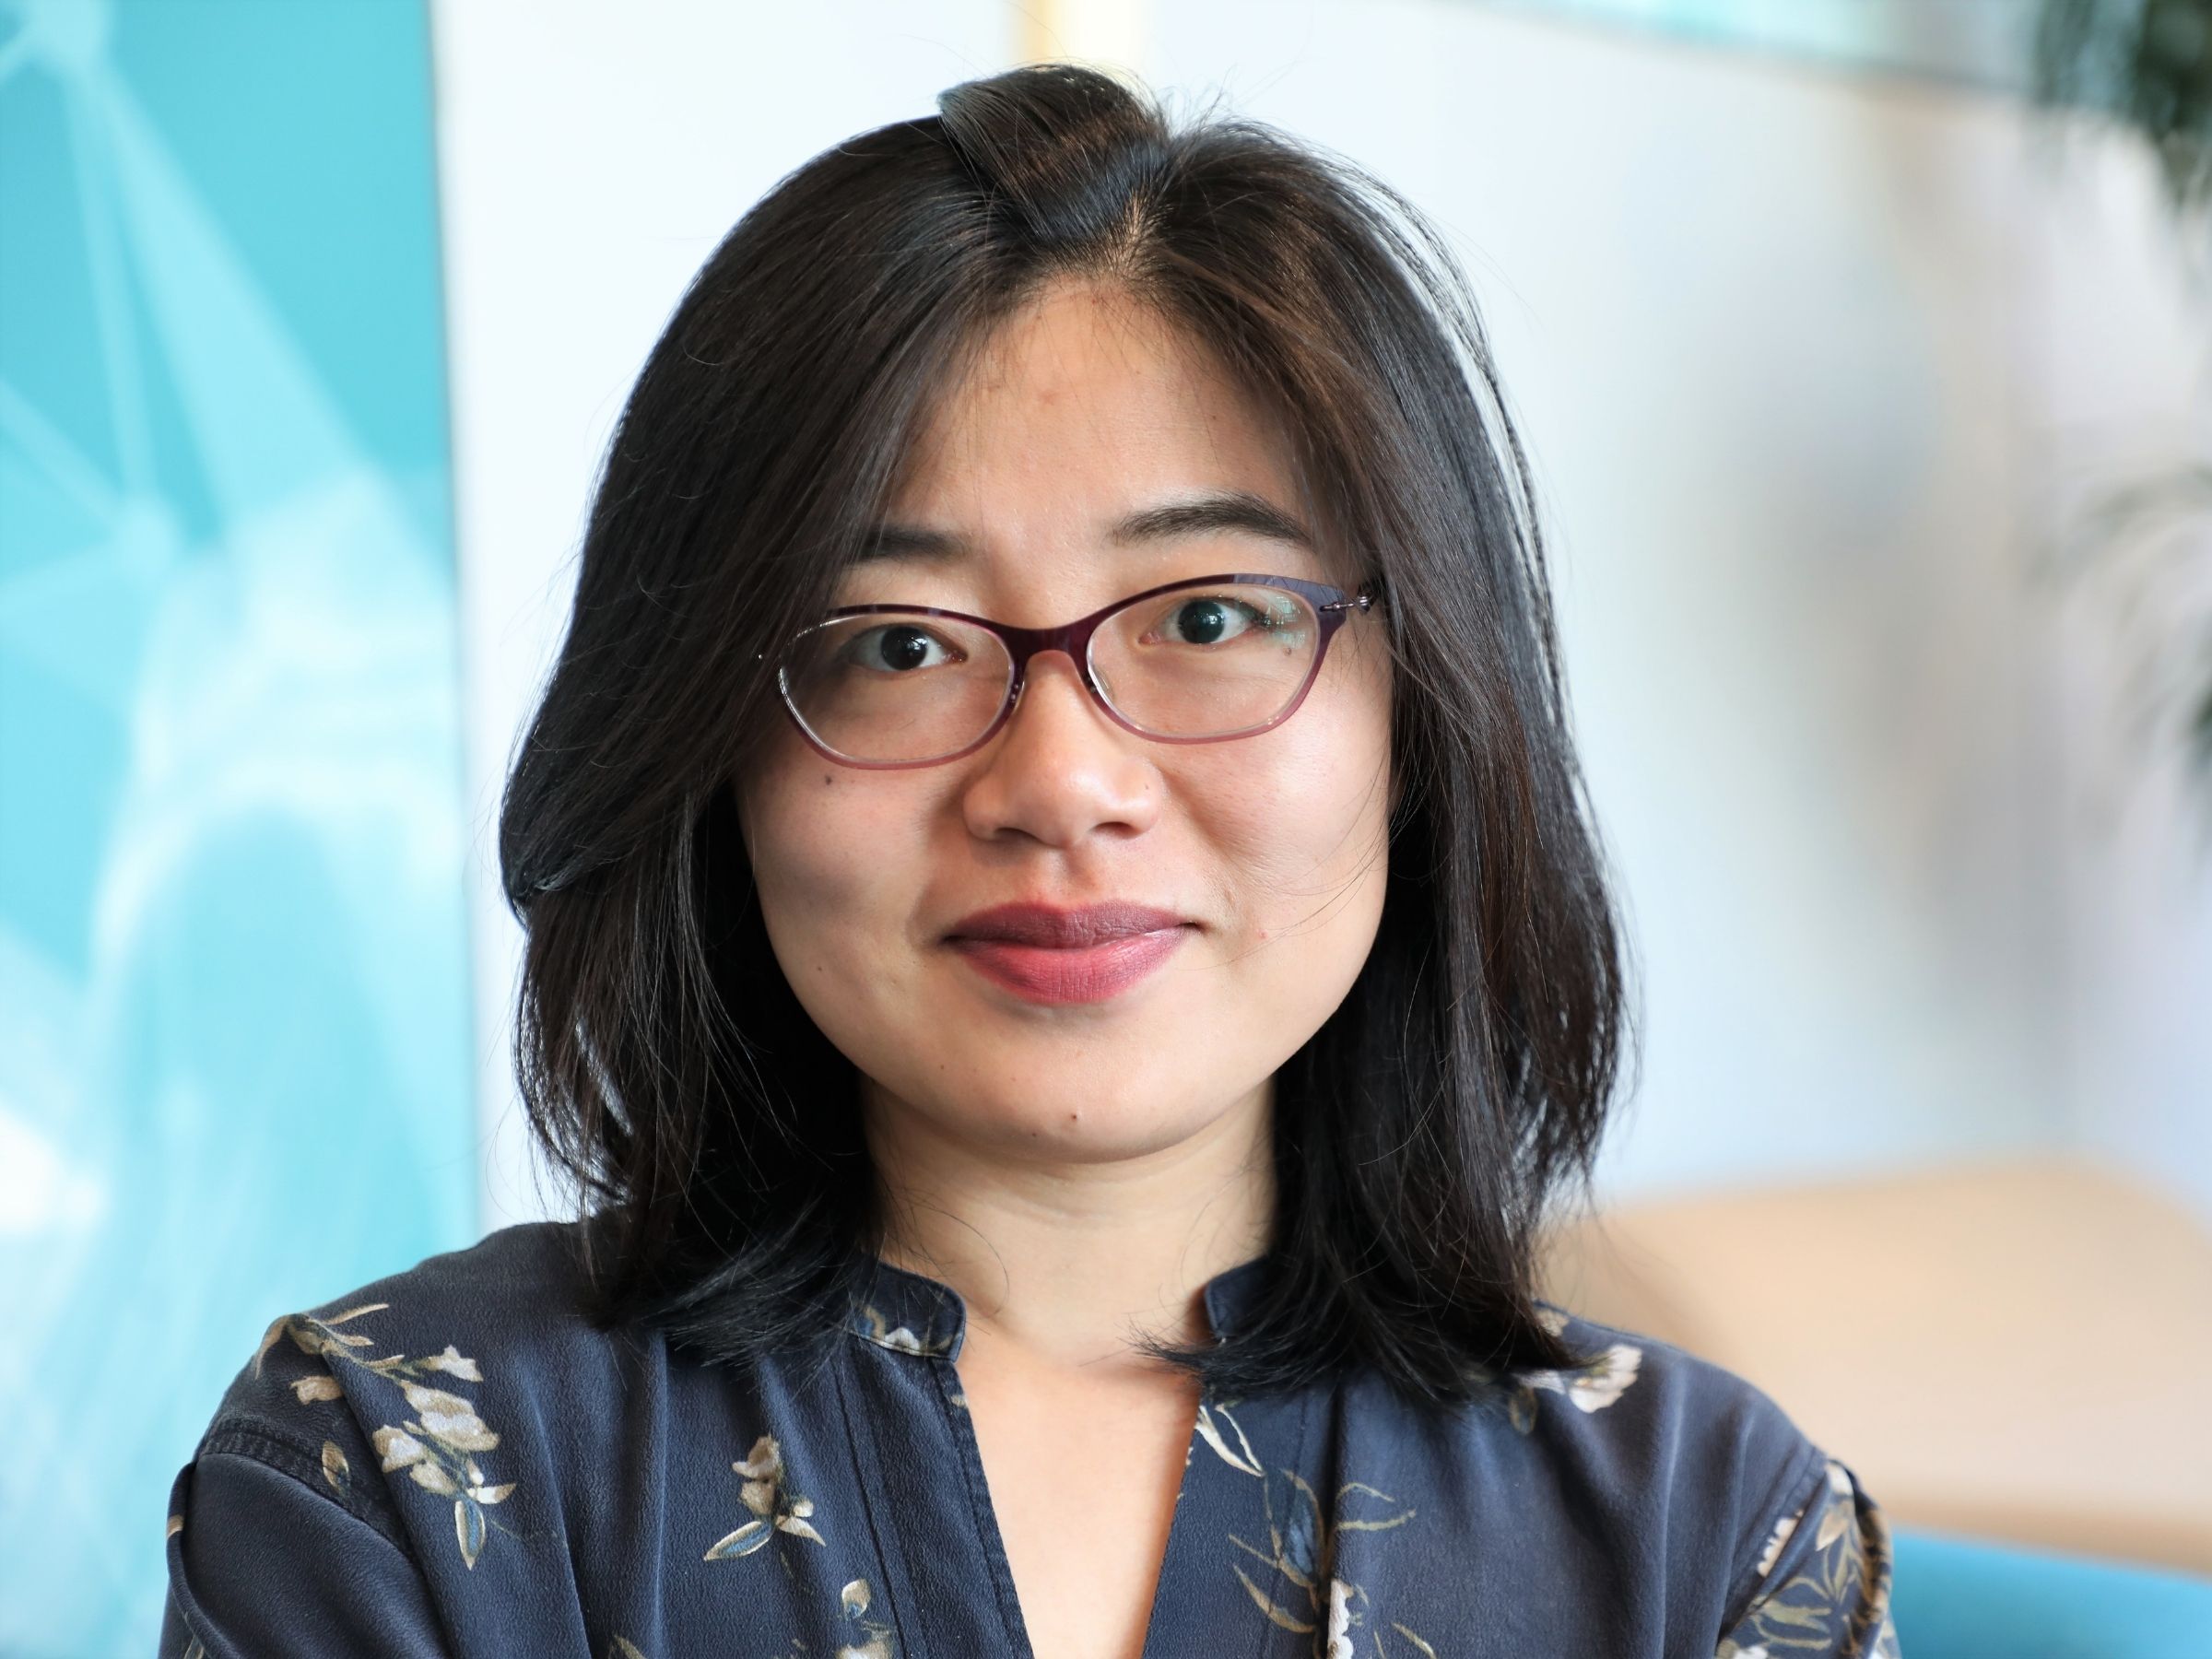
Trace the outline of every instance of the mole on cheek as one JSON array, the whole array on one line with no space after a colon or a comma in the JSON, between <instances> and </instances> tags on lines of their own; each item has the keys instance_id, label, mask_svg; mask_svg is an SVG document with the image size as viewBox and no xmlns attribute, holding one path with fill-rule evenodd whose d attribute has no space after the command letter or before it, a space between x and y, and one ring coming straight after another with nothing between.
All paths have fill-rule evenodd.
<instances>
[{"instance_id":1,"label":"mole on cheek","mask_svg":"<svg viewBox=\"0 0 2212 1659\"><path fill-rule=\"evenodd\" d=\"M825 786L830 786L834 782L833 774L825 773L822 780Z\"/></svg>"}]
</instances>

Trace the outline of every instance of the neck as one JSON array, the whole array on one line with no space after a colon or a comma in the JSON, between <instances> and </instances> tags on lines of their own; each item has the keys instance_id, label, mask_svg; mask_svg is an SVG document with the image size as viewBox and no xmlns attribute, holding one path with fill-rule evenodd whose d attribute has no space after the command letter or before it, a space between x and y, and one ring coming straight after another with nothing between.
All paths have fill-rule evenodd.
<instances>
[{"instance_id":1,"label":"neck","mask_svg":"<svg viewBox=\"0 0 2212 1659\"><path fill-rule=\"evenodd\" d=\"M1146 1334L1188 1344L1207 1339L1202 1290L1212 1277L1261 1253L1266 1248L1275 1206L1271 1084L1265 1083L1194 1134L1173 1145L1113 1157L1022 1156L920 1112L863 1081L862 1093L867 1140L885 1203L884 1260L939 1280L959 1293L967 1308L967 1343L1047 1366L1098 1370L1143 1360L1132 1352L1132 1336Z\"/></svg>"}]
</instances>

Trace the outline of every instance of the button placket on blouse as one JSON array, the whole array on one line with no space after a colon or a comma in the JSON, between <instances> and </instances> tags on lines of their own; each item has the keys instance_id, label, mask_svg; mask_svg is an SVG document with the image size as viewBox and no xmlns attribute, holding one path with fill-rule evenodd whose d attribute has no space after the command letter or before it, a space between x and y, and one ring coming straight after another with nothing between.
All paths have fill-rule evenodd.
<instances>
[{"instance_id":1,"label":"button placket on blouse","mask_svg":"<svg viewBox=\"0 0 2212 1659\"><path fill-rule=\"evenodd\" d=\"M949 1583L940 1558L944 1540L931 1537L937 1507L943 1504L944 1447L931 1448L925 1430L940 1413L928 1401L926 1349L958 1336L940 1332L932 1319L933 1304L880 1263L868 1293L853 1300L844 1329L855 1340L832 1369L860 1496L881 1568L888 1606L901 1659L929 1659L933 1653L964 1656L975 1650L971 1633L950 1624L943 1609Z\"/></svg>"},{"instance_id":2,"label":"button placket on blouse","mask_svg":"<svg viewBox=\"0 0 2212 1659\"><path fill-rule=\"evenodd\" d=\"M895 1539L902 1559L895 1581L918 1587L921 1579L970 1585L967 1594L921 1595L919 1607L901 1609L899 1623L907 1652L1034 1658L957 1366L965 1334L965 1304L955 1290L932 1279L879 1262L870 1295L855 1306L851 1333L879 1352L855 1355L864 1363L895 1368L873 1378L878 1384L902 1373L900 1399L935 1398L934 1418L959 1479L929 1479L919 1445L885 1446L883 1437L901 1431L865 1406L890 1404L890 1393L865 1387L862 1416L885 1483L865 1483L880 1540ZM1258 1437L1256 1447L1217 1403L1196 1408L1147 1629L1144 1659L1178 1659L1191 1630L1249 1623L1252 1654L1263 1654L1286 1633L1253 1606L1227 1559L1213 1562L1212 1554L1235 1551L1231 1535L1252 1530L1261 1517L1249 1513L1247 1481L1265 1481L1261 1445L1302 1470L1308 1463L1312 1400L1300 1399L1241 1404L1236 1412ZM1258 1287L1259 1262L1226 1270L1205 1287L1204 1306L1216 1336L1231 1327ZM974 1540L974 1555L959 1564L945 1559L961 1537ZM914 1484L897 1490L900 1475Z\"/></svg>"},{"instance_id":3,"label":"button placket on blouse","mask_svg":"<svg viewBox=\"0 0 2212 1659\"><path fill-rule=\"evenodd\" d=\"M958 1476L968 1536L973 1537L980 1572L971 1583L987 1583L995 1628L989 1632L1009 1659L1034 1659L1030 1643L957 1366L966 1335L966 1304L956 1290L924 1276L878 1263L875 1299L857 1314L857 1334L913 1366L925 1368ZM933 1637L961 1644L959 1652L982 1653L985 1630L963 1627L959 1632L933 1630ZM917 1537L909 1527L906 1535L915 1549L943 1549L948 1541L943 1529ZM983 1598L970 1595L969 1618L981 1612L971 1605Z\"/></svg>"}]
</instances>

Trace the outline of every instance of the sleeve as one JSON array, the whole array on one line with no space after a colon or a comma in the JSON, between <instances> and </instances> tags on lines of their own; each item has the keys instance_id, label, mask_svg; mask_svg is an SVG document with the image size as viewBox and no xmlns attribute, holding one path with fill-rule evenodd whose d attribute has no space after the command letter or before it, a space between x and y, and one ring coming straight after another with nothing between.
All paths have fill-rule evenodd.
<instances>
[{"instance_id":1,"label":"sleeve","mask_svg":"<svg viewBox=\"0 0 2212 1659\"><path fill-rule=\"evenodd\" d=\"M334 1471L331 1441L317 1455L281 1440L235 1432L208 1442L174 1482L167 1526L168 1588L159 1659L279 1659L291 1655L438 1659L448 1653L424 1579L401 1542L360 1511L317 1488L320 1478L337 1488L345 1472L342 1452Z\"/></svg>"},{"instance_id":2,"label":"sleeve","mask_svg":"<svg viewBox=\"0 0 2212 1659\"><path fill-rule=\"evenodd\" d=\"M1845 1465L1825 1458L1826 1477L1801 1506L1772 1520L1756 1567L1750 1602L1717 1644L1718 1659L1900 1659L1890 1611L1891 1550L1887 1522Z\"/></svg>"}]
</instances>

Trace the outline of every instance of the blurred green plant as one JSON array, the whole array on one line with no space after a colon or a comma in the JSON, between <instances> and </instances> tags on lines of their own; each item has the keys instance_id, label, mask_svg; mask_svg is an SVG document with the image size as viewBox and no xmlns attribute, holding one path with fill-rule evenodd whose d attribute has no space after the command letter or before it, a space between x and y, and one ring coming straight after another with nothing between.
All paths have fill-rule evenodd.
<instances>
[{"instance_id":1,"label":"blurred green plant","mask_svg":"<svg viewBox=\"0 0 2212 1659\"><path fill-rule=\"evenodd\" d=\"M2099 114L2147 141L2158 159L2171 206L2184 220L2203 213L2212 194L2212 0L2043 0L2033 36L2031 82L2038 102Z\"/></svg>"},{"instance_id":2,"label":"blurred green plant","mask_svg":"<svg viewBox=\"0 0 2212 1659\"><path fill-rule=\"evenodd\" d=\"M2030 41L2030 84L2036 102L2050 112L2082 115L2147 144L2154 157L2184 255L2201 276L2212 216L2212 0L2042 0ZM2090 501L2077 529L2081 546L2105 562L2128 550L2179 549L2201 588L2203 530L2212 523L2212 458L2122 483ZM2204 790L2212 830L2212 626L2184 641L2180 725L2192 772ZM2142 678L2154 686L2165 677L2147 664Z\"/></svg>"}]
</instances>

